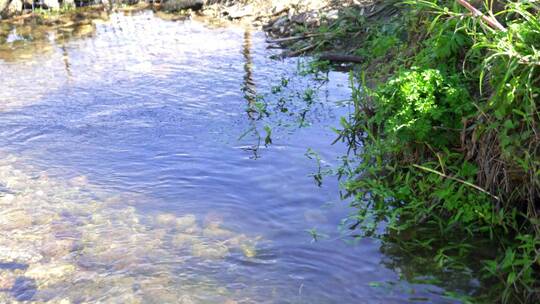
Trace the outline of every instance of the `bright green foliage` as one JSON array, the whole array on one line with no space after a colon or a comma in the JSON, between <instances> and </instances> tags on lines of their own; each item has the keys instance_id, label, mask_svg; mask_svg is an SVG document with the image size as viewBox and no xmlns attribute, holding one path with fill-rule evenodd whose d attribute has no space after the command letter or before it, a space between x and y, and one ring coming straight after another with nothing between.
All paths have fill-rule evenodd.
<instances>
[{"instance_id":1,"label":"bright green foliage","mask_svg":"<svg viewBox=\"0 0 540 304\"><path fill-rule=\"evenodd\" d=\"M379 33L370 40L366 41L366 46L358 50L356 54L371 58L375 58L383 56L387 54L394 48L398 47L400 42L398 38L393 34L388 34L384 33Z\"/></svg>"},{"instance_id":2,"label":"bright green foliage","mask_svg":"<svg viewBox=\"0 0 540 304\"><path fill-rule=\"evenodd\" d=\"M368 235L376 235L413 251L430 251L437 266L444 270L474 268L482 279L483 286L474 297L477 301L515 303L540 303L540 137L540 4L526 0L506 2L506 8L495 16L506 28L506 32L494 29L453 1L435 0L409 0L410 9L401 19L389 21L407 23L409 42L396 53L388 52L390 42L397 35L387 32L377 23L366 32L379 34L368 36L365 47L358 51L364 55L374 49L373 57L385 55L388 62L369 60L365 70L376 72L352 79L354 111L349 119L344 119L339 134L355 153L338 172L345 177L344 188L358 211L347 220L354 227L358 227ZM493 249L481 257L475 254L487 243ZM392 75L376 75L378 71L389 71ZM372 85L375 77L381 79L380 84ZM481 262L482 267L472 265L471 261ZM376 70L368 64L377 64Z\"/></svg>"},{"instance_id":3,"label":"bright green foliage","mask_svg":"<svg viewBox=\"0 0 540 304\"><path fill-rule=\"evenodd\" d=\"M400 73L385 84L375 94L375 99L377 111L373 119L379 125L384 125L385 135L394 136L398 141L411 142L418 141L432 143L439 146L447 143L448 137L440 136L448 130L459 129L462 123L462 118L469 114L473 108L468 93L459 82L457 77L445 77L440 71L432 69L421 70L417 69L412 69Z\"/></svg>"}]
</instances>

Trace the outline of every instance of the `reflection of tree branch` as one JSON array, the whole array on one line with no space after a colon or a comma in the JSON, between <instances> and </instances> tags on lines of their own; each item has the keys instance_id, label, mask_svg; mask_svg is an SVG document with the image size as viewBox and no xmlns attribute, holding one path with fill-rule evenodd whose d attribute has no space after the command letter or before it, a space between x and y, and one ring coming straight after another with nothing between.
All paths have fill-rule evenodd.
<instances>
[{"instance_id":1,"label":"reflection of tree branch","mask_svg":"<svg viewBox=\"0 0 540 304\"><path fill-rule=\"evenodd\" d=\"M72 76L70 68L69 57L69 55L66 47L64 46L66 45L62 45L61 50L62 48L63 59L65 68L68 78L71 78Z\"/></svg>"},{"instance_id":2,"label":"reflection of tree branch","mask_svg":"<svg viewBox=\"0 0 540 304\"><path fill-rule=\"evenodd\" d=\"M261 137L257 129L256 120L260 119L261 117L257 110L255 109L256 97L257 96L255 83L253 79L253 62L251 54L251 32L247 28L244 33L243 54L245 60L244 67L245 72L243 85L242 90L244 93L245 98L248 104L247 112L249 120L251 121L252 129L251 127L252 132L257 138L257 143L249 148L245 149L253 152L253 158L255 159L259 158L258 151L260 147L261 141Z\"/></svg>"},{"instance_id":3,"label":"reflection of tree branch","mask_svg":"<svg viewBox=\"0 0 540 304\"><path fill-rule=\"evenodd\" d=\"M245 74L244 77L244 81L242 90L244 91L245 97L248 103L248 115L250 119L258 119L261 117L255 117L254 114L258 112L253 108L256 101L256 95L257 95L255 83L253 79L253 63L251 53L251 32L246 28L244 35L243 51L243 55L245 60L244 67Z\"/></svg>"}]
</instances>

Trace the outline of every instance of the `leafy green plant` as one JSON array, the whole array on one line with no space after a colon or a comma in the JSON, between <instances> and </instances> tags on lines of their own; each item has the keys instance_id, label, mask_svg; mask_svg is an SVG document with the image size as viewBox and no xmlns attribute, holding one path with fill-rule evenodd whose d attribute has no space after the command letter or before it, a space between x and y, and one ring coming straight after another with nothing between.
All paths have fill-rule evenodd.
<instances>
[{"instance_id":1,"label":"leafy green plant","mask_svg":"<svg viewBox=\"0 0 540 304\"><path fill-rule=\"evenodd\" d=\"M484 241L494 247L487 255L473 258L485 266L475 268L487 288L475 297L481 302L534 303L540 300L540 227L538 203L540 199L540 111L538 102L540 94L540 36L539 5L532 1L509 1L496 15L489 13L490 4L483 8L485 14L502 21L503 30L491 27L484 19L470 15L469 11L452 1L432 0L412 0L405 2L411 5L402 21L409 22L408 44L392 55L384 52L392 36L377 23L361 52L375 56L394 56L390 62L368 61L378 69L393 72L390 77L382 76L378 84L371 77L368 85L365 75L352 80L354 110L350 118L342 120L339 138L347 143L355 154L339 172L344 179L343 188L357 210L347 221L351 227L360 228L361 235L378 236L387 241L398 242L409 250L433 252L435 264L442 269L464 269ZM386 69L397 62L401 68ZM366 65L368 71L375 69Z\"/></svg>"},{"instance_id":2,"label":"leafy green plant","mask_svg":"<svg viewBox=\"0 0 540 304\"><path fill-rule=\"evenodd\" d=\"M461 127L462 118L467 116L474 109L467 91L459 81L458 77L447 77L438 70L428 69L420 70L415 68L401 72L376 91L375 106L378 110L372 119L375 124L383 126L385 134L389 136L394 136L396 140L403 142L418 141L435 144L439 146L447 143L450 136L441 137L449 130L455 130Z\"/></svg>"}]
</instances>

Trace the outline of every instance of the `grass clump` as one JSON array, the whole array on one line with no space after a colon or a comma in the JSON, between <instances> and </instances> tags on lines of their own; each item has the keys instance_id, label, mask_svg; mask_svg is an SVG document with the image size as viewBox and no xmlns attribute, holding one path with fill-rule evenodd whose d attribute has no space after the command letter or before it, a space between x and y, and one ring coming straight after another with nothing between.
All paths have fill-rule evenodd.
<instances>
[{"instance_id":1,"label":"grass clump","mask_svg":"<svg viewBox=\"0 0 540 304\"><path fill-rule=\"evenodd\" d=\"M363 18L364 44L354 52L367 58L361 73L351 73L354 107L353 115L343 120L339 136L355 153L338 172L345 177L344 187L358 211L348 220L353 227L361 227L365 235L377 235L385 239L399 242L409 250L430 251L441 269L468 268L478 274L483 284L474 295L475 302L538 303L540 299L540 163L540 32L539 5L532 0L486 2L483 7L474 2L487 19L499 21L502 28L493 27L480 16L474 16L455 1L433 0L411 0L401 4L402 12L399 16L367 24ZM396 24L393 31L386 30Z\"/></svg>"}]
</instances>

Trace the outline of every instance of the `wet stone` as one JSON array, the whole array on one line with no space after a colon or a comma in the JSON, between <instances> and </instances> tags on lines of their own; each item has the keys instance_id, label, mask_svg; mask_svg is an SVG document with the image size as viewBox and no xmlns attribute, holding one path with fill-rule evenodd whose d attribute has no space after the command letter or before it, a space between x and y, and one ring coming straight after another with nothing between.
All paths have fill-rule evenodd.
<instances>
[{"instance_id":1,"label":"wet stone","mask_svg":"<svg viewBox=\"0 0 540 304\"><path fill-rule=\"evenodd\" d=\"M21 301L29 301L33 298L37 291L37 285L34 279L26 277L20 277L16 278L12 288L11 289L11 294L16 300Z\"/></svg>"},{"instance_id":2,"label":"wet stone","mask_svg":"<svg viewBox=\"0 0 540 304\"><path fill-rule=\"evenodd\" d=\"M176 218L175 222L176 228L176 229L181 230L185 230L190 228L196 225L196 218L195 216L190 214L191 215L188 215Z\"/></svg>"},{"instance_id":3,"label":"wet stone","mask_svg":"<svg viewBox=\"0 0 540 304\"><path fill-rule=\"evenodd\" d=\"M64 240L60 239L51 239L53 240L48 239L43 242L41 246L41 251L44 256L51 258L60 258L66 256L72 252L75 247L74 245L74 241L68 239Z\"/></svg>"},{"instance_id":4,"label":"wet stone","mask_svg":"<svg viewBox=\"0 0 540 304\"><path fill-rule=\"evenodd\" d=\"M7 230L20 229L32 226L32 218L30 214L23 210L14 210L10 211L4 212L0 215L0 230Z\"/></svg>"},{"instance_id":5,"label":"wet stone","mask_svg":"<svg viewBox=\"0 0 540 304\"><path fill-rule=\"evenodd\" d=\"M34 280L40 287L49 285L57 283L64 280L75 273L76 269L75 265L64 263L53 263L46 264L37 264L30 266L30 267L25 274L25 276Z\"/></svg>"},{"instance_id":6,"label":"wet stone","mask_svg":"<svg viewBox=\"0 0 540 304\"><path fill-rule=\"evenodd\" d=\"M227 230L220 227L220 223L209 223L205 229L203 230L203 234L205 237L212 238L226 238L231 237L235 234L231 231Z\"/></svg>"},{"instance_id":7,"label":"wet stone","mask_svg":"<svg viewBox=\"0 0 540 304\"><path fill-rule=\"evenodd\" d=\"M11 271L4 271L0 272L0 290L11 290L13 287L17 277L17 274Z\"/></svg>"},{"instance_id":8,"label":"wet stone","mask_svg":"<svg viewBox=\"0 0 540 304\"><path fill-rule=\"evenodd\" d=\"M229 249L225 245L218 243L213 243L209 244L205 243L198 243L193 245L192 252L193 256L208 259L220 259L226 257L229 253Z\"/></svg>"},{"instance_id":9,"label":"wet stone","mask_svg":"<svg viewBox=\"0 0 540 304\"><path fill-rule=\"evenodd\" d=\"M163 227L174 227L174 226L176 223L176 218L174 214L164 213L165 214L160 214L156 216L155 221L158 226Z\"/></svg>"},{"instance_id":10,"label":"wet stone","mask_svg":"<svg viewBox=\"0 0 540 304\"><path fill-rule=\"evenodd\" d=\"M16 248L9 246L0 245L0 262L5 263L10 263L12 262L24 264L31 264L37 262L43 258L43 257L38 251L31 248Z\"/></svg>"},{"instance_id":11,"label":"wet stone","mask_svg":"<svg viewBox=\"0 0 540 304\"><path fill-rule=\"evenodd\" d=\"M255 247L249 244L242 244L241 247L242 252L246 258L254 258L257 254Z\"/></svg>"},{"instance_id":12,"label":"wet stone","mask_svg":"<svg viewBox=\"0 0 540 304\"><path fill-rule=\"evenodd\" d=\"M194 236L190 234L180 233L175 235L174 235L171 241L172 245L176 247L177 248L181 248L186 247L192 244L198 240L196 236Z\"/></svg>"}]
</instances>

